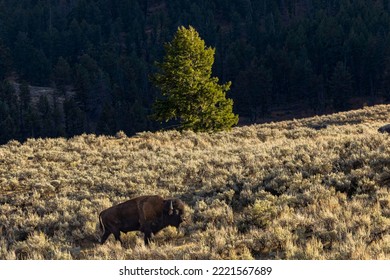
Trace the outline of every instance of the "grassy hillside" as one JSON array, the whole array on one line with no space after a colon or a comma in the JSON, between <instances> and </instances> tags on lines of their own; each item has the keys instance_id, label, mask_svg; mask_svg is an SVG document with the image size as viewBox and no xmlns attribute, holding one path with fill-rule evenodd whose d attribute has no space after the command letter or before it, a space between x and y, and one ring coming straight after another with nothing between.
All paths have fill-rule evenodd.
<instances>
[{"instance_id":1,"label":"grassy hillside","mask_svg":"<svg viewBox=\"0 0 390 280\"><path fill-rule=\"evenodd\" d=\"M320 117L236 128L229 132L210 135L171 131L156 133L142 133L130 138L120 132L114 137L98 137L94 135L84 135L70 139L31 139L22 144L14 140L0 147L0 259L390 259L390 191L379 182L390 170L390 135L377 132L378 127L390 121L390 105L381 105L360 110ZM159 194L165 197L179 197L187 204L189 219L178 232L170 227L156 235L150 248L145 247L139 232L123 235L124 244L123 248L112 237L102 246L96 243L101 233L98 224L98 215L100 211L112 205L142 194Z\"/></svg>"}]
</instances>

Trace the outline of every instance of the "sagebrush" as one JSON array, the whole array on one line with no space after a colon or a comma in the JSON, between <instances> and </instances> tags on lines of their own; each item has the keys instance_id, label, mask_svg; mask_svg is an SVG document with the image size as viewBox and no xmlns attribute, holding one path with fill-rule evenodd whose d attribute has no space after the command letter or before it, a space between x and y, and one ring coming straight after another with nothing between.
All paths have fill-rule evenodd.
<instances>
[{"instance_id":1,"label":"sagebrush","mask_svg":"<svg viewBox=\"0 0 390 280\"><path fill-rule=\"evenodd\" d=\"M12 141L0 147L0 259L390 259L390 200L389 185L382 179L390 173L390 135L377 132L378 127L390 121L390 105L381 105L354 111L319 117L235 128L231 131L212 134L170 131L153 133L145 132L132 137L119 133L114 137L83 135L69 139L30 139L23 143ZM152 245L144 247L141 234L134 232L123 235L123 247L112 238L104 245L97 244L101 232L98 225L98 215L101 210L139 195L158 194L164 197L178 197L187 204L188 220L179 231L168 228L157 234Z\"/></svg>"}]
</instances>

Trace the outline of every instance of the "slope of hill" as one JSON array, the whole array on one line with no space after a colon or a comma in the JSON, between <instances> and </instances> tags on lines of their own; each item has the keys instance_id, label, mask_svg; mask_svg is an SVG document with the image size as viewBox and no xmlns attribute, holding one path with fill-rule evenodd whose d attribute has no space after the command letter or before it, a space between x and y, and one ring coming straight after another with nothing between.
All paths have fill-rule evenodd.
<instances>
[{"instance_id":1,"label":"slope of hill","mask_svg":"<svg viewBox=\"0 0 390 280\"><path fill-rule=\"evenodd\" d=\"M390 172L390 135L378 133L378 127L390 121L390 105L380 105L360 110L319 117L235 128L230 132L211 134L180 133L175 131L153 133L145 132L130 138L120 132L114 137L83 135L68 139L30 139L22 144L14 140L0 147L0 259L390 259L390 189L380 183L382 177ZM142 194L159 194L165 197L180 197L187 205L189 219L178 232L170 227L157 234L150 248L146 248L139 233L129 233L123 236L123 248L111 236L105 245L96 244L101 232L98 226L98 215L100 211L112 205Z\"/></svg>"}]
</instances>

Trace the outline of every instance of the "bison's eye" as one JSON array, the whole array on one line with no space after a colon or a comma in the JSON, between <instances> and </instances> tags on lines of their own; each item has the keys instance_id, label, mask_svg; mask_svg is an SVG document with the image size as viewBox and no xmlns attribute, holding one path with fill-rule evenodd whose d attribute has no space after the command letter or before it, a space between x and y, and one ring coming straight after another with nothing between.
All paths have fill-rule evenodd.
<instances>
[{"instance_id":1,"label":"bison's eye","mask_svg":"<svg viewBox=\"0 0 390 280\"><path fill-rule=\"evenodd\" d=\"M179 213L179 210L176 209L175 211L175 215L179 215L180 211Z\"/></svg>"}]
</instances>

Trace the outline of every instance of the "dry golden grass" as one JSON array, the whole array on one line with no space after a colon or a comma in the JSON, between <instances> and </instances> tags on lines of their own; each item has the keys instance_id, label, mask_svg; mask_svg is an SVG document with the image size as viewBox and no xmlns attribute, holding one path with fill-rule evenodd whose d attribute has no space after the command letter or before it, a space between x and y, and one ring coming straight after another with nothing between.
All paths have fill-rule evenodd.
<instances>
[{"instance_id":1,"label":"dry golden grass","mask_svg":"<svg viewBox=\"0 0 390 280\"><path fill-rule=\"evenodd\" d=\"M84 135L70 139L31 139L22 144L14 140L0 147L0 259L390 259L390 186L379 183L390 171L390 139L388 134L378 133L377 128L390 121L390 105L381 105L360 110L319 117L235 128L230 132L211 134L173 131L153 133L145 132L129 138L121 132L115 137L98 137L94 135ZM165 197L179 197L187 204L189 219L178 232L170 227L157 234L150 248L145 247L140 233L122 234L124 242L123 248L112 237L102 246L96 243L101 233L98 224L98 214L102 209L142 194L158 194ZM324 124L328 127L317 130L318 126Z\"/></svg>"}]
</instances>

